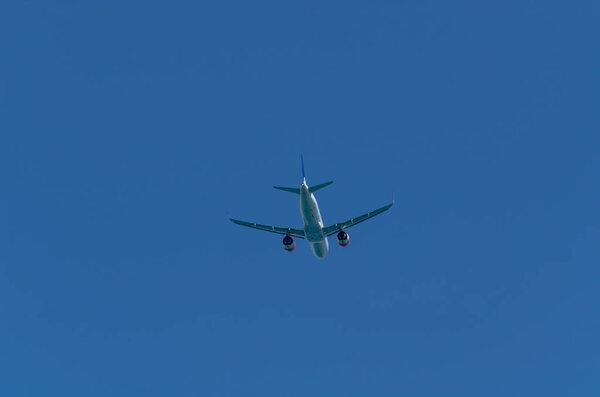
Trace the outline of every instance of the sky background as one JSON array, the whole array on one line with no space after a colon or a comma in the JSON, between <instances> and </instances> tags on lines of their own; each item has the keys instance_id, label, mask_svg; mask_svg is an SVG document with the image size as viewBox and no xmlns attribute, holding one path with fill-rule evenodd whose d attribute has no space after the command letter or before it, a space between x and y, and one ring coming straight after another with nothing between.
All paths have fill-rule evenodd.
<instances>
[{"instance_id":1,"label":"sky background","mask_svg":"<svg viewBox=\"0 0 600 397\"><path fill-rule=\"evenodd\" d=\"M597 396L600 392L600 243L600 24L598 1L304 1L7 1L0 2L0 394L4 396L334 396L566 396ZM300 154L304 154L308 183L336 182L317 194L325 224L338 222L396 200L391 211L349 230L351 245L342 249L331 238L327 260L316 260L303 240L292 254L283 251L280 236L232 225L228 217L283 226L301 227L296 196L272 189L272 185L297 186L301 182Z\"/></svg>"}]
</instances>

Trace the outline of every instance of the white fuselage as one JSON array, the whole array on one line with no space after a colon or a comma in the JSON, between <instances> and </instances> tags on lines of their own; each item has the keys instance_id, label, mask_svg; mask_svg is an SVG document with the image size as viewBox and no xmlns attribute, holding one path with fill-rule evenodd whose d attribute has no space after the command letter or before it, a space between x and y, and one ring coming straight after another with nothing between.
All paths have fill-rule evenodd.
<instances>
[{"instance_id":1,"label":"white fuselage","mask_svg":"<svg viewBox=\"0 0 600 397\"><path fill-rule=\"evenodd\" d=\"M328 241L323 232L323 223L317 202L314 196L310 191L305 181L303 182L300 188L299 208L303 219L306 239L309 243L312 251L317 258L324 259L328 252Z\"/></svg>"}]
</instances>

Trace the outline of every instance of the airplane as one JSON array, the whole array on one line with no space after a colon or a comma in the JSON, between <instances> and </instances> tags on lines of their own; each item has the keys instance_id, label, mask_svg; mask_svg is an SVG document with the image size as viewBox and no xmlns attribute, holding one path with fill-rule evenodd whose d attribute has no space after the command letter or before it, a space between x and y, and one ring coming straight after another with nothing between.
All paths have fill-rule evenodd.
<instances>
[{"instance_id":1,"label":"airplane","mask_svg":"<svg viewBox=\"0 0 600 397\"><path fill-rule=\"evenodd\" d=\"M296 246L293 237L295 237L307 240L314 255L319 259L324 259L328 253L329 247L327 237L337 233L337 241L340 246L345 247L349 244L349 234L344 230L386 211L394 204L394 201L382 207L375 210L343 222L337 223L324 227L322 219L314 193L315 192L333 183L333 181L331 181L309 187L306 181L303 158L301 155L303 181L299 188L294 188L274 186L275 189L281 190L299 195L299 206L304 225L303 229L266 225L229 218L230 221L236 224L256 229L284 235L283 242L282 240L284 250L290 252L294 250Z\"/></svg>"}]
</instances>

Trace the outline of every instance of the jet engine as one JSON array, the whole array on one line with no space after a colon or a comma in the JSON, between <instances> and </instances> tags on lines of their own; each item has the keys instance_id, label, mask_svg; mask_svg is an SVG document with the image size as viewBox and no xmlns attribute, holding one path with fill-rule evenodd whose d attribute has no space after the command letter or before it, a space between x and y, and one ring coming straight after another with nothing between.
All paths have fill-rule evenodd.
<instances>
[{"instance_id":1,"label":"jet engine","mask_svg":"<svg viewBox=\"0 0 600 397\"><path fill-rule=\"evenodd\" d=\"M288 235L286 235L283 239L283 247L286 251L290 252L294 250L296 246L294 241L293 238Z\"/></svg>"},{"instance_id":2,"label":"jet engine","mask_svg":"<svg viewBox=\"0 0 600 397\"><path fill-rule=\"evenodd\" d=\"M347 246L349 243L349 237L348 233L347 233L342 230L337 234L337 240L339 245L343 247Z\"/></svg>"}]
</instances>

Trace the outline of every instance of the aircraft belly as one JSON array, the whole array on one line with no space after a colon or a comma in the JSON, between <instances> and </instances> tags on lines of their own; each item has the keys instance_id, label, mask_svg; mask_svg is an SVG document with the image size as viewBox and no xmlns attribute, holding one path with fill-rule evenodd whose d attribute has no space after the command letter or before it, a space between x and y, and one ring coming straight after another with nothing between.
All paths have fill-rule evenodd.
<instances>
[{"instance_id":1,"label":"aircraft belly","mask_svg":"<svg viewBox=\"0 0 600 397\"><path fill-rule=\"evenodd\" d=\"M321 229L320 228L316 229L311 229L305 228L305 234L307 241L312 242L318 242L322 240L323 240L323 234Z\"/></svg>"},{"instance_id":2,"label":"aircraft belly","mask_svg":"<svg viewBox=\"0 0 600 397\"><path fill-rule=\"evenodd\" d=\"M324 259L326 256L328 252L328 243L327 239L324 239L319 242L311 243L310 242L311 249L313 253L316 257L320 259Z\"/></svg>"},{"instance_id":3,"label":"aircraft belly","mask_svg":"<svg viewBox=\"0 0 600 397\"><path fill-rule=\"evenodd\" d=\"M312 195L308 197L302 197L300 201L300 208L304 223L304 229L307 241L312 242L318 242L323 240L323 234L322 229L323 225L317 203Z\"/></svg>"},{"instance_id":4,"label":"aircraft belly","mask_svg":"<svg viewBox=\"0 0 600 397\"><path fill-rule=\"evenodd\" d=\"M300 197L299 205L304 224L304 230L306 239L309 243L312 251L315 256L320 259L324 259L328 252L328 242L326 237L323 233L323 223L317 202L312 194L303 192Z\"/></svg>"}]
</instances>

